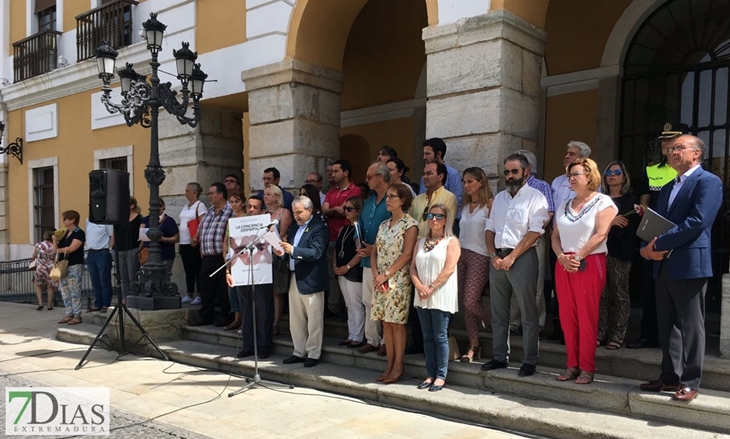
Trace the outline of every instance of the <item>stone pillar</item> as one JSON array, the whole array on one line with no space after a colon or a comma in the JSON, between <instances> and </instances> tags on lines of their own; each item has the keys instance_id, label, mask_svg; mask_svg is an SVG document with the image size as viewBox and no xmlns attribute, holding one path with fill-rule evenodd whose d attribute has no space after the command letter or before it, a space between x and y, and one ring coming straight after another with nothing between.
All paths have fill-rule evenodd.
<instances>
[{"instance_id":1,"label":"stone pillar","mask_svg":"<svg viewBox=\"0 0 730 439\"><path fill-rule=\"evenodd\" d=\"M306 173L317 171L324 176L326 160L339 157L339 134L340 98L344 76L340 72L316 66L294 59L288 59L281 62L241 72L248 92L250 125L249 132L249 155L248 170L252 192L263 188L261 177L265 168L276 167L281 173L280 185L286 189L299 188Z\"/></svg>"},{"instance_id":2,"label":"stone pillar","mask_svg":"<svg viewBox=\"0 0 730 439\"><path fill-rule=\"evenodd\" d=\"M182 208L187 202L183 192L188 182L198 182L203 188L203 195L201 199L209 205L206 194L210 184L217 181L222 182L226 174L233 173L240 176L243 168L243 147L242 114L210 107L201 108L201 120L196 129L180 124L176 118L164 112L159 113L159 138L160 160L166 174L165 180L160 187L160 196L164 198L166 205L166 213L177 221ZM172 280L177 284L180 291L185 295L185 281L182 263L179 259L174 263ZM148 200L138 199L145 216L148 210ZM135 161L143 160L146 164L150 157L135 157Z\"/></svg>"},{"instance_id":3,"label":"stone pillar","mask_svg":"<svg viewBox=\"0 0 730 439\"><path fill-rule=\"evenodd\" d=\"M517 149L526 149L537 152L540 116L541 80L541 69L546 37L545 33L509 11L500 10L477 16L462 19L452 24L423 29L427 58L427 137L442 137L448 145L446 162L460 171L470 166L481 166L490 178L501 180L502 159Z\"/></svg>"}]
</instances>

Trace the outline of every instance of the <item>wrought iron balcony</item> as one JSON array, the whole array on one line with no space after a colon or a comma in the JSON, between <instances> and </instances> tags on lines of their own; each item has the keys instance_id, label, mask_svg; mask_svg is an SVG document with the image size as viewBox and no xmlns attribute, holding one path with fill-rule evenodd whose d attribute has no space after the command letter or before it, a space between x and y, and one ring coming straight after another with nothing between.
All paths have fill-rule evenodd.
<instances>
[{"instance_id":1,"label":"wrought iron balcony","mask_svg":"<svg viewBox=\"0 0 730 439\"><path fill-rule=\"evenodd\" d=\"M15 83L52 71L57 67L58 53L58 36L63 33L53 30L46 30L14 43L13 44L13 53L14 81Z\"/></svg>"},{"instance_id":2,"label":"wrought iron balcony","mask_svg":"<svg viewBox=\"0 0 730 439\"><path fill-rule=\"evenodd\" d=\"M133 32L132 6L137 5L139 1L131 0L115 0L109 3L86 12L75 17L77 22L77 61L82 61L94 57L96 49L106 41L116 49L131 45Z\"/></svg>"}]
</instances>

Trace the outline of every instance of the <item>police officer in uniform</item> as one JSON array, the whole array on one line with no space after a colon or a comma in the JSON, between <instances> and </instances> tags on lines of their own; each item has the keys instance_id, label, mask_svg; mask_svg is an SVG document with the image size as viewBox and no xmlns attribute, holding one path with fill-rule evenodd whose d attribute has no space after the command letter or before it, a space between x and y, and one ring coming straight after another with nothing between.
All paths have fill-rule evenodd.
<instances>
[{"instance_id":1,"label":"police officer in uniform","mask_svg":"<svg viewBox=\"0 0 730 439\"><path fill-rule=\"evenodd\" d=\"M656 208L660 191L663 186L674 181L677 176L677 172L667 164L668 150L672 145L674 139L683 134L688 134L689 128L686 124L673 125L670 123L666 123L661 134L658 139L661 143L661 158L659 162L647 166L640 182L637 188L640 196L640 202L643 207ZM652 267L652 262L641 258L642 268L642 316L640 337L634 342L626 346L631 349L658 347L658 335L655 290Z\"/></svg>"}]
</instances>

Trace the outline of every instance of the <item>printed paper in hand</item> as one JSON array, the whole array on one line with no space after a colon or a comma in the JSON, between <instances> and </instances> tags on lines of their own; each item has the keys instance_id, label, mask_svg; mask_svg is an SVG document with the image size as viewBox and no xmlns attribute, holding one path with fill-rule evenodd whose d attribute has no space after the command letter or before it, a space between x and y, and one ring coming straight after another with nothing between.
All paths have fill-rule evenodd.
<instances>
[{"instance_id":1,"label":"printed paper in hand","mask_svg":"<svg viewBox=\"0 0 730 439\"><path fill-rule=\"evenodd\" d=\"M147 235L148 230L149 232L149 228L140 228L139 230L139 234L138 239L141 241L146 242L150 242L150 238Z\"/></svg>"},{"instance_id":2,"label":"printed paper in hand","mask_svg":"<svg viewBox=\"0 0 730 439\"><path fill-rule=\"evenodd\" d=\"M272 246L275 251L283 251L283 247L280 245L281 239L277 229L274 227L272 227L272 230L263 235L263 239L268 242Z\"/></svg>"}]
</instances>

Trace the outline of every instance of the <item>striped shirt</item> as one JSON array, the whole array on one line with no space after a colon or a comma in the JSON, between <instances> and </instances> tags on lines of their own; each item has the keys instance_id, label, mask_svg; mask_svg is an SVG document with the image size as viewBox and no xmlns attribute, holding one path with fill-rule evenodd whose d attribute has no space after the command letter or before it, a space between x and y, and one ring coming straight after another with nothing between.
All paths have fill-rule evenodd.
<instances>
[{"instance_id":1,"label":"striped shirt","mask_svg":"<svg viewBox=\"0 0 730 439\"><path fill-rule=\"evenodd\" d=\"M552 189L550 185L546 182L535 177L530 175L527 180L527 184L531 187L540 191L545 197L547 201L548 205L548 212L555 212L555 208L554 203Z\"/></svg>"},{"instance_id":2,"label":"striped shirt","mask_svg":"<svg viewBox=\"0 0 730 439\"><path fill-rule=\"evenodd\" d=\"M210 256L221 255L223 252L223 244L228 223L228 220L232 217L233 211L228 203L217 214L214 206L210 207L205 214L199 227L199 237L201 248L201 254L204 256Z\"/></svg>"}]
</instances>

